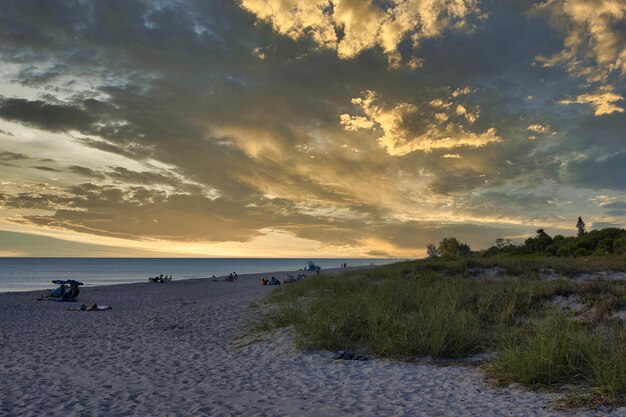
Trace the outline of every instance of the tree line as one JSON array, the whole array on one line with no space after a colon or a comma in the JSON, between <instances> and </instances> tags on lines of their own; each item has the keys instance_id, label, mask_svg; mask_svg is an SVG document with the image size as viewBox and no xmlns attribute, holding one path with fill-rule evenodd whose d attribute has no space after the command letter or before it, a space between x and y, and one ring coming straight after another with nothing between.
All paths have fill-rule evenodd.
<instances>
[{"instance_id":1,"label":"tree line","mask_svg":"<svg viewBox=\"0 0 626 417\"><path fill-rule=\"evenodd\" d=\"M437 246L431 242L427 246L427 257L432 258L442 257L447 258L457 258L474 254L480 254L486 256L492 256L500 254L521 255L533 255L567 257L580 257L596 255L600 256L607 255L626 255L626 230L619 228L606 228L587 232L584 221L579 217L576 225L577 231L577 236L568 237L558 234L552 237L541 228L536 231L536 235L525 240L523 244L516 245L510 239L500 238L496 239L495 244L489 248L478 252L473 252L469 246L453 237L445 238Z\"/></svg>"}]
</instances>

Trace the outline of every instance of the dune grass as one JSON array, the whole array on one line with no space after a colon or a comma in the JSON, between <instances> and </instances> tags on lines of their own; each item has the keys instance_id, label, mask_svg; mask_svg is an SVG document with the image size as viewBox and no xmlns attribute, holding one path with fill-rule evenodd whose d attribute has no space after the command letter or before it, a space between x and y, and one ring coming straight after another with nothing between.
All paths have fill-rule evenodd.
<instances>
[{"instance_id":1,"label":"dune grass","mask_svg":"<svg viewBox=\"0 0 626 417\"><path fill-rule=\"evenodd\" d=\"M365 349L380 357L410 360L418 356L430 355L434 358L464 357L479 353L497 351L498 355L486 367L488 374L500 383L518 382L531 387L568 383L585 383L603 391L608 402L624 402L626 395L626 331L623 324L607 318L617 309L626 306L626 285L623 281L582 283L562 279L547 281L537 279L538 271L545 268L576 273L571 266L555 265L543 260L532 261L526 266L515 261L494 260L490 263L476 259L447 262L405 262L378 268L347 273L339 277L321 276L307 279L295 285L287 285L273 292L266 302L272 307L255 322L258 330L294 326L298 347L333 350ZM588 321L574 321L570 316L551 307L549 301L553 296L573 294L595 312ZM472 276L473 268L503 268L498 279L478 279ZM611 270L620 270L620 262L613 262ZM584 273L595 272L585 268Z\"/></svg>"}]
</instances>

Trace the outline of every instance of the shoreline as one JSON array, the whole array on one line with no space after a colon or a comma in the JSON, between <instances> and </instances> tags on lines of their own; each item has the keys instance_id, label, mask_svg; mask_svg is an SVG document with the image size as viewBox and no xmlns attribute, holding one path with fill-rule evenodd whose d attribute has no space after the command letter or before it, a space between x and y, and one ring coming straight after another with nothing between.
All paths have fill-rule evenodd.
<instances>
[{"instance_id":1,"label":"shoreline","mask_svg":"<svg viewBox=\"0 0 626 417\"><path fill-rule=\"evenodd\" d=\"M149 277L157 275L173 275L173 280L198 279L227 275L235 270L240 275L302 270L306 265L306 261L298 258L278 259L270 259L242 258L238 260L204 258L181 260L176 258L166 259L139 258L125 259L101 259L97 258L81 259L68 258L48 259L0 258L0 293L42 290L52 287L51 280L66 280L71 279L85 283L84 288L97 286L147 282ZM398 261L394 259L356 259L338 258L333 260L319 259L315 261L324 270L338 268L344 263L354 266L380 266Z\"/></svg>"},{"instance_id":2,"label":"shoreline","mask_svg":"<svg viewBox=\"0 0 626 417\"><path fill-rule=\"evenodd\" d=\"M86 282L80 288L81 294L86 290L133 285L140 285L144 284L153 285L170 285L178 283L183 283L191 281L209 282L226 282L225 279L228 275L221 275L213 277L188 277L180 279L173 278L172 282L158 283L149 282L147 276L145 281L115 283L107 284L98 284L90 285ZM247 273L238 275L238 281L256 279L260 281L262 277L267 277L276 276L282 282L286 274L304 274L307 276L312 276L316 275L316 271L296 270L282 270L284 271L263 272ZM354 266L323 269L319 273L334 276L346 272L362 269L373 268L379 267L384 265L362 265L358 266ZM13 294L36 293L41 293L45 289L35 289L32 290L0 291L0 295ZM50 282L50 289L57 286Z\"/></svg>"}]
</instances>

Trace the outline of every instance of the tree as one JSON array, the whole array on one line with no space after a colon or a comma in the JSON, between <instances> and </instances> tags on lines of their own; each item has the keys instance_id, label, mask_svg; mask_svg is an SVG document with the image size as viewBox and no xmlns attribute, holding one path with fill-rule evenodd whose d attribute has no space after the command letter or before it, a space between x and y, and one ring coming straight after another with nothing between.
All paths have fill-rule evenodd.
<instances>
[{"instance_id":1,"label":"tree","mask_svg":"<svg viewBox=\"0 0 626 417\"><path fill-rule=\"evenodd\" d=\"M427 246L427 252L428 258L436 258L441 256L437 248L433 243L429 243Z\"/></svg>"},{"instance_id":2,"label":"tree","mask_svg":"<svg viewBox=\"0 0 626 417\"><path fill-rule=\"evenodd\" d=\"M469 245L459 242L456 238L452 237L450 238L444 238L440 243L438 249L440 256L452 258L457 258L463 256L469 255L471 252Z\"/></svg>"},{"instance_id":3,"label":"tree","mask_svg":"<svg viewBox=\"0 0 626 417\"><path fill-rule=\"evenodd\" d=\"M585 223L581 217L578 217L578 220L576 225L577 231L578 229L577 236L580 237L585 234Z\"/></svg>"},{"instance_id":4,"label":"tree","mask_svg":"<svg viewBox=\"0 0 626 417\"><path fill-rule=\"evenodd\" d=\"M536 232L536 236L533 238L526 239L525 243L523 248L525 253L543 253L553 242L551 237L546 233L544 229L538 229Z\"/></svg>"},{"instance_id":5,"label":"tree","mask_svg":"<svg viewBox=\"0 0 626 417\"><path fill-rule=\"evenodd\" d=\"M511 239L499 238L497 238L495 242L495 244L496 248L501 249L506 248L504 247L512 246L512 242Z\"/></svg>"}]
</instances>

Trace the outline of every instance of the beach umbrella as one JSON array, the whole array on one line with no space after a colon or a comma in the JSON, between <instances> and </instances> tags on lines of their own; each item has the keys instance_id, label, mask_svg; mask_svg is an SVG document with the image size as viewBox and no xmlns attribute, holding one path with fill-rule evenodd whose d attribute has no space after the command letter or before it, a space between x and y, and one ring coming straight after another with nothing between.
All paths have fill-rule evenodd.
<instances>
[{"instance_id":1,"label":"beach umbrella","mask_svg":"<svg viewBox=\"0 0 626 417\"><path fill-rule=\"evenodd\" d=\"M63 284L72 286L76 286L85 285L81 282L80 282L73 280L53 280L52 283L59 285L63 285Z\"/></svg>"}]
</instances>

